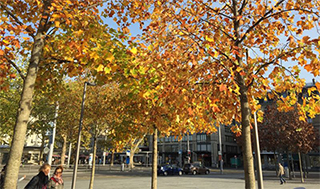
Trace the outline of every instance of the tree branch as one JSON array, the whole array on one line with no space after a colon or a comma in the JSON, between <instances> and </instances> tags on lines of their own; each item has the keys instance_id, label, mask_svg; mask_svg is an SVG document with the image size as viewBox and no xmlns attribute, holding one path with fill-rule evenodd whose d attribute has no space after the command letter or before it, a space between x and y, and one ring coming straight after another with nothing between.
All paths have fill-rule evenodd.
<instances>
[{"instance_id":1,"label":"tree branch","mask_svg":"<svg viewBox=\"0 0 320 189\"><path fill-rule=\"evenodd\" d=\"M12 61L11 61L7 55L3 55L6 60L16 69L20 76L24 81L25 77L19 67Z\"/></svg>"},{"instance_id":2,"label":"tree branch","mask_svg":"<svg viewBox=\"0 0 320 189\"><path fill-rule=\"evenodd\" d=\"M263 15L260 19L251 26L249 28L244 34L240 40L238 41L239 45L243 40L245 40L246 37L249 32L250 32L258 25L264 20L266 19L269 14L271 14L275 7L278 7L279 5L285 1L286 0L279 0L281 1L277 2L277 4Z\"/></svg>"},{"instance_id":3,"label":"tree branch","mask_svg":"<svg viewBox=\"0 0 320 189\"><path fill-rule=\"evenodd\" d=\"M4 6L0 1L0 4L1 8L5 10L8 14L9 15L21 26L22 26L26 25L20 21L7 7L8 6ZM29 28L28 27L25 29L32 38L34 38L34 36L33 31Z\"/></svg>"}]
</instances>

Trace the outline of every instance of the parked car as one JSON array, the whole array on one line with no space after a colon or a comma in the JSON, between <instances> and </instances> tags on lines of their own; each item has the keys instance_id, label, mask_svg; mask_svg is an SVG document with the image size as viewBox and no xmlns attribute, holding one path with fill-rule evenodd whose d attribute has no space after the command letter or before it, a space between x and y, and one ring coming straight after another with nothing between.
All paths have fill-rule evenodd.
<instances>
[{"instance_id":1,"label":"parked car","mask_svg":"<svg viewBox=\"0 0 320 189\"><path fill-rule=\"evenodd\" d=\"M174 175L176 174L180 176L184 173L183 172L182 168L179 168L177 165L173 164L165 164L167 165L159 166L158 165L158 169L157 171L158 175L162 175L166 176L170 174L170 175Z\"/></svg>"},{"instance_id":2,"label":"parked car","mask_svg":"<svg viewBox=\"0 0 320 189\"><path fill-rule=\"evenodd\" d=\"M210 172L209 168L208 168L204 166L199 163L186 163L183 168L183 172L186 174L189 174L190 173L194 175L199 174L209 174Z\"/></svg>"}]
</instances>

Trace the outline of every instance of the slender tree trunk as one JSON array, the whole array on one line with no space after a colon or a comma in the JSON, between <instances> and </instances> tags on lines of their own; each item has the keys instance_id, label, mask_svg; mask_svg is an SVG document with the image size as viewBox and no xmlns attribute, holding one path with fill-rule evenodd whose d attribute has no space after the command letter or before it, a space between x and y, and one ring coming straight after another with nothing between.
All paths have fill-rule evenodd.
<instances>
[{"instance_id":1,"label":"slender tree trunk","mask_svg":"<svg viewBox=\"0 0 320 189\"><path fill-rule=\"evenodd\" d=\"M286 151L287 155L287 162L289 173L289 180L292 180L291 172L289 158L289 154L288 150Z\"/></svg>"},{"instance_id":2,"label":"slender tree trunk","mask_svg":"<svg viewBox=\"0 0 320 189\"><path fill-rule=\"evenodd\" d=\"M302 154L303 160L303 166L304 178L308 178L308 171L307 168L308 170L307 159L307 155L306 154Z\"/></svg>"},{"instance_id":3,"label":"slender tree trunk","mask_svg":"<svg viewBox=\"0 0 320 189\"><path fill-rule=\"evenodd\" d=\"M95 172L95 165L96 157L95 159L96 155L97 139L97 135L95 132L94 136L95 134L94 139L93 154L92 162L91 177L90 182L89 189L93 189L93 185Z\"/></svg>"},{"instance_id":4,"label":"slender tree trunk","mask_svg":"<svg viewBox=\"0 0 320 189\"><path fill-rule=\"evenodd\" d=\"M137 150L139 146L143 140L145 136L145 135L139 139L135 145L134 143L134 146L130 149L131 151L130 150L129 165L129 170L132 170L134 166L133 158L135 153Z\"/></svg>"},{"instance_id":5,"label":"slender tree trunk","mask_svg":"<svg viewBox=\"0 0 320 189\"><path fill-rule=\"evenodd\" d=\"M67 135L64 135L63 133L62 137L63 141L61 153L61 165L64 166L65 164L65 158L67 143Z\"/></svg>"},{"instance_id":6,"label":"slender tree trunk","mask_svg":"<svg viewBox=\"0 0 320 189\"><path fill-rule=\"evenodd\" d=\"M301 183L305 182L304 181L302 169L301 156L300 150L298 153L299 157L299 163L300 171Z\"/></svg>"},{"instance_id":7,"label":"slender tree trunk","mask_svg":"<svg viewBox=\"0 0 320 189\"><path fill-rule=\"evenodd\" d=\"M43 161L42 162L43 158L43 153L45 141L45 133L43 132L40 134L42 135L41 142L40 152L39 161L39 165L41 165Z\"/></svg>"},{"instance_id":8,"label":"slender tree trunk","mask_svg":"<svg viewBox=\"0 0 320 189\"><path fill-rule=\"evenodd\" d=\"M255 177L254 172L253 157L251 144L252 144L251 140L250 123L250 109L248 99L247 89L246 88L243 79L240 79L242 85L240 87L240 93L241 113L242 120L241 123L242 127L243 151L244 170L245 174L245 188L248 189L254 189L255 187Z\"/></svg>"},{"instance_id":9,"label":"slender tree trunk","mask_svg":"<svg viewBox=\"0 0 320 189\"><path fill-rule=\"evenodd\" d=\"M292 177L295 178L295 174L294 170L295 168L294 167L293 158L293 154L291 151L291 158L292 156L291 161L292 173Z\"/></svg>"},{"instance_id":10,"label":"slender tree trunk","mask_svg":"<svg viewBox=\"0 0 320 189\"><path fill-rule=\"evenodd\" d=\"M134 164L133 159L135 152L134 147L131 147L130 149L129 164L129 169L130 171L134 168Z\"/></svg>"},{"instance_id":11,"label":"slender tree trunk","mask_svg":"<svg viewBox=\"0 0 320 189\"><path fill-rule=\"evenodd\" d=\"M23 88L19 105L19 108L17 112L17 117L15 125L7 166L7 170L5 176L4 189L15 189L17 185L18 176L25 139L27 128L27 124L31 112L33 96L35 83L38 71L39 64L43 53L43 48L45 44L45 34L47 30L47 24L49 16L49 6L51 6L51 0L46 0L44 3L42 15L40 15L41 21L40 19L38 30L34 37L34 41L30 57L30 61L27 73L23 84Z\"/></svg>"},{"instance_id":12,"label":"slender tree trunk","mask_svg":"<svg viewBox=\"0 0 320 189\"><path fill-rule=\"evenodd\" d=\"M274 155L275 167L276 175L275 176L279 175L278 174L278 171L276 167L277 167L277 161L278 163L277 158L277 157L275 153L277 151L274 151Z\"/></svg>"},{"instance_id":13,"label":"slender tree trunk","mask_svg":"<svg viewBox=\"0 0 320 189\"><path fill-rule=\"evenodd\" d=\"M114 164L114 155L115 151L113 149L111 152L111 162L110 166L113 166Z\"/></svg>"},{"instance_id":14,"label":"slender tree trunk","mask_svg":"<svg viewBox=\"0 0 320 189\"><path fill-rule=\"evenodd\" d=\"M156 127L154 128L153 139L153 154L152 158L153 156L152 171L152 180L151 189L157 189L157 154L158 150L157 149L157 145L158 131Z\"/></svg>"}]
</instances>

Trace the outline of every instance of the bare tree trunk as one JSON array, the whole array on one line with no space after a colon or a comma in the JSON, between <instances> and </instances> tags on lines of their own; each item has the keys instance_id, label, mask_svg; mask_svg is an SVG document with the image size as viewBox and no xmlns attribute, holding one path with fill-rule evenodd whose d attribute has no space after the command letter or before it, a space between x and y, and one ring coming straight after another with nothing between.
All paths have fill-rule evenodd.
<instances>
[{"instance_id":1,"label":"bare tree trunk","mask_svg":"<svg viewBox=\"0 0 320 189\"><path fill-rule=\"evenodd\" d=\"M95 165L96 157L95 159L96 155L97 139L97 135L95 130L94 139L93 153L92 162L91 177L90 182L89 189L93 189L93 185L95 172Z\"/></svg>"},{"instance_id":2,"label":"bare tree trunk","mask_svg":"<svg viewBox=\"0 0 320 189\"><path fill-rule=\"evenodd\" d=\"M133 158L135 153L137 150L139 146L143 140L145 136L144 134L144 136L140 138L136 144L132 147L131 148L129 160L129 170L132 170L134 166Z\"/></svg>"},{"instance_id":3,"label":"bare tree trunk","mask_svg":"<svg viewBox=\"0 0 320 189\"><path fill-rule=\"evenodd\" d=\"M298 153L299 157L299 161L300 171L301 183L304 183L304 181L302 169L301 156L300 150Z\"/></svg>"},{"instance_id":4,"label":"bare tree trunk","mask_svg":"<svg viewBox=\"0 0 320 189\"><path fill-rule=\"evenodd\" d=\"M289 180L292 180L291 172L289 158L289 154L288 150L286 150L287 156L287 162L289 173Z\"/></svg>"},{"instance_id":5,"label":"bare tree trunk","mask_svg":"<svg viewBox=\"0 0 320 189\"><path fill-rule=\"evenodd\" d=\"M61 153L61 165L64 166L65 164L65 158L67 143L67 135L63 134L62 135L63 143Z\"/></svg>"},{"instance_id":6,"label":"bare tree trunk","mask_svg":"<svg viewBox=\"0 0 320 189\"><path fill-rule=\"evenodd\" d=\"M111 152L111 162L110 166L113 166L114 164L114 155L115 151L113 149Z\"/></svg>"},{"instance_id":7,"label":"bare tree trunk","mask_svg":"<svg viewBox=\"0 0 320 189\"><path fill-rule=\"evenodd\" d=\"M308 170L307 159L307 155L306 154L302 154L303 160L303 166L304 178L308 178Z\"/></svg>"},{"instance_id":8,"label":"bare tree trunk","mask_svg":"<svg viewBox=\"0 0 320 189\"><path fill-rule=\"evenodd\" d=\"M291 161L292 173L292 177L295 178L295 174L294 170L295 168L294 167L293 158L293 154L291 151L291 158L292 156Z\"/></svg>"},{"instance_id":9,"label":"bare tree trunk","mask_svg":"<svg viewBox=\"0 0 320 189\"><path fill-rule=\"evenodd\" d=\"M250 123L250 110L247 91L245 84L243 80L244 79L239 78L240 88L240 94L241 112L241 116L242 118L241 123L242 127L243 151L244 170L245 174L245 188L248 189L254 189L255 187L255 177L254 172L253 157L251 144L252 144L251 140Z\"/></svg>"},{"instance_id":10,"label":"bare tree trunk","mask_svg":"<svg viewBox=\"0 0 320 189\"><path fill-rule=\"evenodd\" d=\"M41 142L40 152L39 161L39 165L41 165L43 160L43 153L45 141L45 133L43 132L40 134L42 135Z\"/></svg>"},{"instance_id":11,"label":"bare tree trunk","mask_svg":"<svg viewBox=\"0 0 320 189\"><path fill-rule=\"evenodd\" d=\"M153 139L153 154L152 158L153 156L152 171L152 180L151 189L157 189L157 154L158 150L157 149L157 145L158 131L156 127L154 128Z\"/></svg>"},{"instance_id":12,"label":"bare tree trunk","mask_svg":"<svg viewBox=\"0 0 320 189\"><path fill-rule=\"evenodd\" d=\"M47 30L47 25L49 17L49 6L51 6L51 0L46 0L48 1L44 1L43 9L37 32L34 37L34 41L31 53L30 60L27 73L23 84L23 88L19 105L19 108L17 112L17 117L14 129L13 139L11 145L5 178L4 189L11 189L16 188L17 184L19 169L24 146L27 127L27 125L31 111L35 83L38 71L39 64L43 53L43 48L45 44L45 34Z\"/></svg>"},{"instance_id":13,"label":"bare tree trunk","mask_svg":"<svg viewBox=\"0 0 320 189\"><path fill-rule=\"evenodd\" d=\"M274 151L274 155L275 167L276 175L275 176L279 175L278 174L278 169L276 168L277 166L277 161L278 163L277 158L277 157L275 153L277 151Z\"/></svg>"}]
</instances>

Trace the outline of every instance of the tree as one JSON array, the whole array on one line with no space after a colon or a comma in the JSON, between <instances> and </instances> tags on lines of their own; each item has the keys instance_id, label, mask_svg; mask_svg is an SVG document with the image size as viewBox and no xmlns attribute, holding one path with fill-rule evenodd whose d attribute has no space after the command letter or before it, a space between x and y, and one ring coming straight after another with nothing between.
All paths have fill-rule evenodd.
<instances>
[{"instance_id":1,"label":"tree","mask_svg":"<svg viewBox=\"0 0 320 189\"><path fill-rule=\"evenodd\" d=\"M282 112L277 109L276 104L272 104L267 107L264 115L264 119L263 123L259 126L260 140L262 149L271 151L286 152L287 154L287 161L289 164L289 151L299 153L299 162L301 162L300 157L300 152L307 153L318 146L318 141L317 133L314 128L311 124L299 119L300 118L299 114L297 110L293 110L286 112ZM302 167L300 163L301 180L303 183Z\"/></svg>"},{"instance_id":2,"label":"tree","mask_svg":"<svg viewBox=\"0 0 320 189\"><path fill-rule=\"evenodd\" d=\"M1 132L0 138L0 142L4 144L10 144L11 140L11 137L13 133L13 126L16 119L16 113L19 101L19 95L21 92L22 84L22 80L18 77L14 79L9 79L5 81L1 84L0 85L1 90L0 95L1 104L0 105L0 134ZM4 87L6 88L1 88Z\"/></svg>"},{"instance_id":3,"label":"tree","mask_svg":"<svg viewBox=\"0 0 320 189\"><path fill-rule=\"evenodd\" d=\"M290 67L283 65L289 61L297 62L300 66L317 76L319 75L318 61L319 39L306 36L306 31L319 26L319 4L309 0L293 1L281 0L273 3L264 1L231 0L211 1L160 1L156 0L142 1L120 1L110 2L110 6L117 6L119 11L110 8L107 15L112 16L117 14L116 20L124 31L128 30L128 22L138 22L143 30L141 37L144 41L141 47L149 45L149 49L157 55L147 57L151 59L158 56L157 72L161 78L172 85L162 92L173 90L184 93L179 95L191 102L178 108L185 110L185 116L180 115L179 120L185 120L194 124L193 128L204 129L210 124L197 124L207 122L211 116L216 122L228 125L234 116L236 121L241 123L240 128L234 127L234 131L241 131L243 139L243 156L245 172L245 188L255 188L255 183L252 156L250 132L250 121L252 112L256 111L259 107L254 99L264 97L267 91L273 86L278 93L289 90L300 90L304 85L304 80L299 79L298 75L300 71L298 65ZM283 108L290 108L297 99L292 96L284 99ZM312 115L320 112L314 106L310 106L310 111ZM175 73L166 74L169 70L174 69ZM271 68L271 74L266 72ZM306 113L299 116L305 117ZM194 119L189 119L192 114ZM299 111L303 111L302 107Z\"/></svg>"},{"instance_id":4,"label":"tree","mask_svg":"<svg viewBox=\"0 0 320 189\"><path fill-rule=\"evenodd\" d=\"M15 188L18 175L19 166L24 143L27 126L27 122L31 111L34 87L40 65L43 55L45 44L49 44L51 39L55 33L70 30L74 32L80 32L88 34L88 22L99 20L96 7L102 2L97 0L83 1L62 1L58 0L32 1L28 0L22 1L17 1L5 0L0 3L0 16L2 21L0 26L1 30L1 45L0 56L1 60L0 64L3 69L2 77L5 77L11 73L10 68L13 66L24 80L23 88L15 125L14 135L12 141L9 160L7 166L7 172L5 178L4 188ZM14 60L19 59L21 57L29 63L23 66L28 67L26 75L23 74L21 70L17 65ZM80 54L83 53L83 49L72 49ZM76 68L67 66L70 73ZM82 60L80 58L75 61L81 65ZM77 42L70 40L69 43Z\"/></svg>"}]
</instances>

